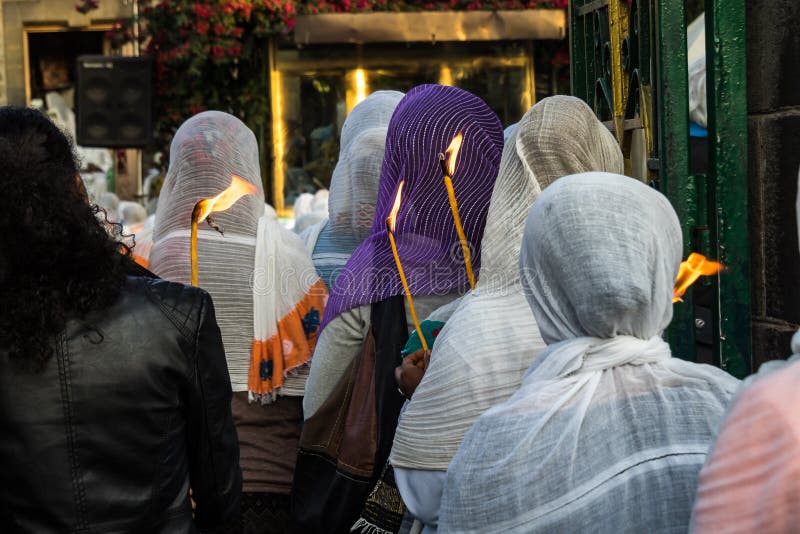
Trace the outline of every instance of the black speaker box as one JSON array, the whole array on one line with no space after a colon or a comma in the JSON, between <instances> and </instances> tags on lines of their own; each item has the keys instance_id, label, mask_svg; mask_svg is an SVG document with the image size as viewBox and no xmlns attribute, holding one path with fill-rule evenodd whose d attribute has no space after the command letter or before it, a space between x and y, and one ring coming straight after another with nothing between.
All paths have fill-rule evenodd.
<instances>
[{"instance_id":1,"label":"black speaker box","mask_svg":"<svg viewBox=\"0 0 800 534\"><path fill-rule=\"evenodd\" d=\"M76 79L76 144L87 147L132 148L142 148L150 142L152 135L152 63L150 58L87 55L78 57Z\"/></svg>"}]
</instances>

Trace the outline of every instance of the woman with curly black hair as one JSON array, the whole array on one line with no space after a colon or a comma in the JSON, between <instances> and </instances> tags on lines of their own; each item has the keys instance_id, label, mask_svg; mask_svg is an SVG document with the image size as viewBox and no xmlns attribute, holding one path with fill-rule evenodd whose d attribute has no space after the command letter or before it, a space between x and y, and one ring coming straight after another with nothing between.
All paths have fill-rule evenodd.
<instances>
[{"instance_id":1,"label":"woman with curly black hair","mask_svg":"<svg viewBox=\"0 0 800 534\"><path fill-rule=\"evenodd\" d=\"M202 290L138 275L128 247L116 241L97 216L101 209L89 205L70 143L54 124L34 110L0 106L0 428L0 531L186 532L221 527L237 520L241 480L237 439L230 411L231 391L222 342L210 297Z\"/></svg>"}]
</instances>

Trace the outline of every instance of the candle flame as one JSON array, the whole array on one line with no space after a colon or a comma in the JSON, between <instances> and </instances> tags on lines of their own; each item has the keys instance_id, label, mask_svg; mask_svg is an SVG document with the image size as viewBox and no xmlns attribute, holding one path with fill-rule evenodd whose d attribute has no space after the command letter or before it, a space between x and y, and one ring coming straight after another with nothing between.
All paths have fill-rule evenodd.
<instances>
[{"instance_id":1,"label":"candle flame","mask_svg":"<svg viewBox=\"0 0 800 534\"><path fill-rule=\"evenodd\" d=\"M715 261L709 260L703 255L696 253L691 253L685 261L681 263L679 271L674 288L673 297L673 303L678 302L683 302L681 298L692 284L701 276L708 276L716 274L725 268L721 263Z\"/></svg>"},{"instance_id":2,"label":"candle flame","mask_svg":"<svg viewBox=\"0 0 800 534\"><path fill-rule=\"evenodd\" d=\"M394 233L396 228L396 221L401 205L402 196L402 192L404 184L404 181L401 181L398 187L398 189L392 208L388 217L386 221L388 228L390 232Z\"/></svg>"},{"instance_id":3,"label":"candle flame","mask_svg":"<svg viewBox=\"0 0 800 534\"><path fill-rule=\"evenodd\" d=\"M190 256L191 282L192 286L198 286L198 266L197 243L198 224L208 218L211 213L223 211L229 208L243 196L257 193L257 187L236 175L232 175L230 186L214 197L198 201L193 208L191 224L190 243ZM222 230L209 219L209 224L222 234Z\"/></svg>"},{"instance_id":4,"label":"candle flame","mask_svg":"<svg viewBox=\"0 0 800 534\"><path fill-rule=\"evenodd\" d=\"M453 177L455 169L458 153L461 147L463 140L463 134L459 132L453 139L445 152L447 155L447 176Z\"/></svg>"},{"instance_id":5,"label":"candle flame","mask_svg":"<svg viewBox=\"0 0 800 534\"><path fill-rule=\"evenodd\" d=\"M194 222L200 223L206 219L210 214L227 210L243 196L254 194L258 191L255 185L246 181L237 175L232 175L230 186L214 197L201 200L196 204L194 212Z\"/></svg>"}]
</instances>

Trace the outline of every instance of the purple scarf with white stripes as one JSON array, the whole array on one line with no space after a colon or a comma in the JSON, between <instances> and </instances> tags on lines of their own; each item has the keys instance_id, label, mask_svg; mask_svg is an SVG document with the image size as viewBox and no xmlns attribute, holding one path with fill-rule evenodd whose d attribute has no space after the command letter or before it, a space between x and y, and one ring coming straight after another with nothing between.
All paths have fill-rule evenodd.
<instances>
[{"instance_id":1,"label":"purple scarf with white stripes","mask_svg":"<svg viewBox=\"0 0 800 534\"><path fill-rule=\"evenodd\" d=\"M394 236L412 296L438 295L467 291L469 285L460 244L452 216L439 158L459 131L464 136L452 179L464 232L469 243L476 277L480 266L480 247L489 203L503 148L503 130L497 115L477 96L455 87L423 85L411 90L399 103L389 124L375 216L370 235L354 252L339 276L331 293L324 316L323 327L338 315L356 307L381 301L404 292L391 249L386 224L401 181L405 181Z\"/></svg>"}]
</instances>

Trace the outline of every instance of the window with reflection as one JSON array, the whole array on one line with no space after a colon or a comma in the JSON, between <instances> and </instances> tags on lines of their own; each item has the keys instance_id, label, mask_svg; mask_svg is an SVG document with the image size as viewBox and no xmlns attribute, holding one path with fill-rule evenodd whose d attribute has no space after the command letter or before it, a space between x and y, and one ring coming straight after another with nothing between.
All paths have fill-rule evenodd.
<instances>
[{"instance_id":1,"label":"window with reflection","mask_svg":"<svg viewBox=\"0 0 800 534\"><path fill-rule=\"evenodd\" d=\"M551 62L553 46L530 41L504 41L500 42L463 42L350 45L317 45L300 48L289 44L276 50L275 69L272 74L273 166L273 199L281 215L291 216L291 207L300 195L328 187L338 157L340 129L348 112L374 90L391 89L405 92L418 84L435 83L463 88L483 98L506 126L516 122L537 99L569 90Z\"/></svg>"}]
</instances>

